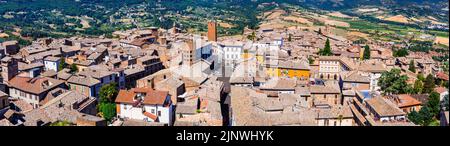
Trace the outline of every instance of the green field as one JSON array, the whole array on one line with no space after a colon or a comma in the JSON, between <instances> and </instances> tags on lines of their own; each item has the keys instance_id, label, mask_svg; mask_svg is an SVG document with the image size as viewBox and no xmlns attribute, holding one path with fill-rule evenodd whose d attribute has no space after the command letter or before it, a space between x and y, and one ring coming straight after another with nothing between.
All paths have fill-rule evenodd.
<instances>
[{"instance_id":1,"label":"green field","mask_svg":"<svg viewBox=\"0 0 450 146\"><path fill-rule=\"evenodd\" d=\"M401 36L405 37L408 36L418 36L424 34L435 35L433 36L449 37L449 33L445 31L429 30L420 29L404 25L391 24L383 23L378 23L372 22L362 19L354 19L346 18L330 17L333 19L340 21L346 22L350 24L350 28L348 28L338 27L341 29L347 29L357 30L361 32L369 34L375 38L375 39L388 40L398 40L402 38Z\"/></svg>"}]
</instances>

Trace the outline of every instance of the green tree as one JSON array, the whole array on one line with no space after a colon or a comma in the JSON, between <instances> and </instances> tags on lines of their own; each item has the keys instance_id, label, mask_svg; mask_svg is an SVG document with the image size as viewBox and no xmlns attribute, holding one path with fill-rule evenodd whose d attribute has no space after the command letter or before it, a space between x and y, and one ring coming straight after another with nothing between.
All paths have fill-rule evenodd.
<instances>
[{"instance_id":1,"label":"green tree","mask_svg":"<svg viewBox=\"0 0 450 146\"><path fill-rule=\"evenodd\" d=\"M99 106L99 110L102 117L107 121L111 121L116 115L116 104L114 103L101 103L97 106Z\"/></svg>"},{"instance_id":2,"label":"green tree","mask_svg":"<svg viewBox=\"0 0 450 146\"><path fill-rule=\"evenodd\" d=\"M252 34L247 36L247 39L254 41L256 37L256 36L255 32L252 32Z\"/></svg>"},{"instance_id":3,"label":"green tree","mask_svg":"<svg viewBox=\"0 0 450 146\"><path fill-rule=\"evenodd\" d=\"M421 114L418 113L420 112L418 112L414 110L410 112L407 116L408 119L415 124L420 125L424 124L423 123L423 120Z\"/></svg>"},{"instance_id":4,"label":"green tree","mask_svg":"<svg viewBox=\"0 0 450 146\"><path fill-rule=\"evenodd\" d=\"M409 92L409 87L406 81L408 80L408 77L405 75L400 75L400 72L402 72L398 69L392 69L391 71L387 72L383 72L378 83L378 84L383 92L384 95L397 94L401 94Z\"/></svg>"},{"instance_id":5,"label":"green tree","mask_svg":"<svg viewBox=\"0 0 450 146\"><path fill-rule=\"evenodd\" d=\"M97 106L98 111L99 109L99 114L108 121L110 121L116 115L116 111L115 99L118 93L118 90L117 83L113 82L105 85L100 88L99 95L99 103Z\"/></svg>"},{"instance_id":6,"label":"green tree","mask_svg":"<svg viewBox=\"0 0 450 146\"><path fill-rule=\"evenodd\" d=\"M69 126L74 125L74 124L67 121L56 121L58 122L51 123L50 126Z\"/></svg>"},{"instance_id":7,"label":"green tree","mask_svg":"<svg viewBox=\"0 0 450 146\"><path fill-rule=\"evenodd\" d=\"M99 102L102 103L114 103L115 101L115 97L117 96L118 92L118 90L117 83L113 82L102 86L99 91Z\"/></svg>"},{"instance_id":8,"label":"green tree","mask_svg":"<svg viewBox=\"0 0 450 146\"><path fill-rule=\"evenodd\" d=\"M434 117L432 113L430 108L426 106L424 108L423 106L419 112L420 115L422 120L420 123L420 124L424 126L428 126L433 120Z\"/></svg>"},{"instance_id":9,"label":"green tree","mask_svg":"<svg viewBox=\"0 0 450 146\"><path fill-rule=\"evenodd\" d=\"M414 84L414 92L418 94L421 94L423 89L423 84L421 80L416 80Z\"/></svg>"},{"instance_id":10,"label":"green tree","mask_svg":"<svg viewBox=\"0 0 450 146\"><path fill-rule=\"evenodd\" d=\"M426 106L430 108L430 111L434 117L437 117L439 115L440 109L440 94L436 92L431 92L428 98L428 100L426 104Z\"/></svg>"},{"instance_id":11,"label":"green tree","mask_svg":"<svg viewBox=\"0 0 450 146\"><path fill-rule=\"evenodd\" d=\"M417 75L417 79L423 82L425 81L425 77L424 77L423 73L420 73Z\"/></svg>"},{"instance_id":12,"label":"green tree","mask_svg":"<svg viewBox=\"0 0 450 146\"><path fill-rule=\"evenodd\" d=\"M321 50L319 51L319 55L326 56L331 56L332 54L330 42L328 38L327 39L325 43L325 47Z\"/></svg>"},{"instance_id":13,"label":"green tree","mask_svg":"<svg viewBox=\"0 0 450 146\"><path fill-rule=\"evenodd\" d=\"M407 49L403 48L404 49L394 50L393 55L395 57L404 57L410 54L408 53Z\"/></svg>"},{"instance_id":14,"label":"green tree","mask_svg":"<svg viewBox=\"0 0 450 146\"><path fill-rule=\"evenodd\" d=\"M65 68L66 64L65 62L65 58L64 57L61 57L60 61L61 59L59 66L58 67L58 71L59 71Z\"/></svg>"},{"instance_id":15,"label":"green tree","mask_svg":"<svg viewBox=\"0 0 450 146\"><path fill-rule=\"evenodd\" d=\"M78 67L74 64L72 64L70 70L71 73L73 74L77 72L78 72Z\"/></svg>"},{"instance_id":16,"label":"green tree","mask_svg":"<svg viewBox=\"0 0 450 146\"><path fill-rule=\"evenodd\" d=\"M419 125L428 126L435 126L437 121L438 120L436 120L439 114L440 110L440 102L439 95L437 92L433 92L429 95L427 103L422 107L418 113L414 111L409 113L408 115L408 119L412 122Z\"/></svg>"},{"instance_id":17,"label":"green tree","mask_svg":"<svg viewBox=\"0 0 450 146\"><path fill-rule=\"evenodd\" d=\"M430 73L426 78L424 82L423 94L424 93L430 93L434 90L435 86L435 82L434 78Z\"/></svg>"},{"instance_id":18,"label":"green tree","mask_svg":"<svg viewBox=\"0 0 450 146\"><path fill-rule=\"evenodd\" d=\"M370 52L370 47L367 45L365 45L364 48L363 60L365 60L370 59L371 55Z\"/></svg>"},{"instance_id":19,"label":"green tree","mask_svg":"<svg viewBox=\"0 0 450 146\"><path fill-rule=\"evenodd\" d=\"M411 60L409 66L408 70L414 73L416 73L416 70L414 60Z\"/></svg>"},{"instance_id":20,"label":"green tree","mask_svg":"<svg viewBox=\"0 0 450 146\"><path fill-rule=\"evenodd\" d=\"M314 60L315 61L312 57L308 57L309 64L314 64Z\"/></svg>"},{"instance_id":21,"label":"green tree","mask_svg":"<svg viewBox=\"0 0 450 146\"><path fill-rule=\"evenodd\" d=\"M412 85L408 84L407 85L403 90L403 93L410 94L414 94L415 92L415 91Z\"/></svg>"}]
</instances>

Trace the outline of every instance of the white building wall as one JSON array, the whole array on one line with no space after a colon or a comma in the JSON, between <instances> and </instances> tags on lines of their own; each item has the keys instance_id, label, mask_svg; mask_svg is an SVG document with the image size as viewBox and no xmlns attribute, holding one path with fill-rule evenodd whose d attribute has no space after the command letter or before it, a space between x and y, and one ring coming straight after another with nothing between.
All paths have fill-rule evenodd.
<instances>
[{"instance_id":1,"label":"white building wall","mask_svg":"<svg viewBox=\"0 0 450 146\"><path fill-rule=\"evenodd\" d=\"M378 91L382 89L378 86L378 81L381 76L381 73L371 73L370 76L370 90L374 91Z\"/></svg>"},{"instance_id":2,"label":"white building wall","mask_svg":"<svg viewBox=\"0 0 450 146\"><path fill-rule=\"evenodd\" d=\"M48 61L44 61L45 69L48 70L53 70L57 72L58 72L58 63L56 62Z\"/></svg>"},{"instance_id":3,"label":"white building wall","mask_svg":"<svg viewBox=\"0 0 450 146\"><path fill-rule=\"evenodd\" d=\"M157 106L153 105L144 105L144 107L133 107L132 105L126 104L120 104L120 113L118 113L119 117L122 118L126 118L138 120L143 120L149 122L154 122L151 118L147 117L143 113L145 109L145 112L151 113L158 116L159 120L159 123L165 123L167 124L171 123L171 110L172 106L168 107L163 107L160 105ZM158 115L158 111L160 111L162 115Z\"/></svg>"},{"instance_id":4,"label":"white building wall","mask_svg":"<svg viewBox=\"0 0 450 146\"><path fill-rule=\"evenodd\" d=\"M280 46L278 45L270 45L269 48L270 51L279 51L280 50Z\"/></svg>"},{"instance_id":5,"label":"white building wall","mask_svg":"<svg viewBox=\"0 0 450 146\"><path fill-rule=\"evenodd\" d=\"M10 96L13 98L20 99L28 103L33 105L34 109L35 107L36 109L39 104L39 97L35 95L24 92L21 91L14 88L9 88ZM21 95L22 92L22 95L25 95L23 96L21 96Z\"/></svg>"},{"instance_id":6,"label":"white building wall","mask_svg":"<svg viewBox=\"0 0 450 146\"><path fill-rule=\"evenodd\" d=\"M319 72L322 73L336 73L340 72L340 63L337 61L320 61L319 64Z\"/></svg>"},{"instance_id":7,"label":"white building wall","mask_svg":"<svg viewBox=\"0 0 450 146\"><path fill-rule=\"evenodd\" d=\"M241 60L241 57L242 47L234 46L227 46L223 48L225 56L225 60L236 61Z\"/></svg>"},{"instance_id":8,"label":"white building wall","mask_svg":"<svg viewBox=\"0 0 450 146\"><path fill-rule=\"evenodd\" d=\"M446 94L447 95L448 95L448 91L446 91L440 94L440 101L443 101Z\"/></svg>"},{"instance_id":9,"label":"white building wall","mask_svg":"<svg viewBox=\"0 0 450 146\"><path fill-rule=\"evenodd\" d=\"M259 49L265 49L269 48L269 44L263 43L253 43L253 45L252 43L253 47L257 47Z\"/></svg>"},{"instance_id":10,"label":"white building wall","mask_svg":"<svg viewBox=\"0 0 450 146\"><path fill-rule=\"evenodd\" d=\"M124 43L119 44L123 47L129 48L127 47L133 48L140 49L140 47L128 44Z\"/></svg>"},{"instance_id":11,"label":"white building wall","mask_svg":"<svg viewBox=\"0 0 450 146\"><path fill-rule=\"evenodd\" d=\"M161 115L158 115L159 119L160 124L161 123L165 123L169 124L171 122L171 118L170 114L171 110L170 107L166 107L158 106L158 109L157 110L161 112Z\"/></svg>"},{"instance_id":12,"label":"white building wall","mask_svg":"<svg viewBox=\"0 0 450 146\"><path fill-rule=\"evenodd\" d=\"M125 104L120 104L120 112L119 117L124 118L126 118L138 120L144 120L145 116L142 113L142 108L138 108L131 106L133 105Z\"/></svg>"}]
</instances>

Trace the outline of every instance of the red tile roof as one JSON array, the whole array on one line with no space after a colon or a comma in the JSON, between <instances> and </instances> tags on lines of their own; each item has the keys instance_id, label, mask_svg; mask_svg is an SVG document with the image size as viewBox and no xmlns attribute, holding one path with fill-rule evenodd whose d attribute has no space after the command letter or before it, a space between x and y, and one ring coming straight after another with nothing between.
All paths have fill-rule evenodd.
<instances>
[{"instance_id":1,"label":"red tile roof","mask_svg":"<svg viewBox=\"0 0 450 146\"><path fill-rule=\"evenodd\" d=\"M433 90L440 94L446 91L447 91L447 89L443 87L437 87Z\"/></svg>"},{"instance_id":2,"label":"red tile roof","mask_svg":"<svg viewBox=\"0 0 450 146\"><path fill-rule=\"evenodd\" d=\"M422 103L411 96L406 94L401 94L403 95L399 95L400 100L401 100L398 104L398 105L400 108L405 107L414 106L421 105Z\"/></svg>"},{"instance_id":3,"label":"red tile roof","mask_svg":"<svg viewBox=\"0 0 450 146\"><path fill-rule=\"evenodd\" d=\"M448 81L449 79L449 75L446 74L442 72L440 72L436 74L436 77L443 80Z\"/></svg>"},{"instance_id":4,"label":"red tile roof","mask_svg":"<svg viewBox=\"0 0 450 146\"><path fill-rule=\"evenodd\" d=\"M145 95L143 98L142 104L153 105L164 105L168 95L168 92L166 91L160 91L154 90L150 88L134 88L128 91L126 90L120 90L118 95L115 101L117 103L128 103L133 104L135 103L134 98L136 97L137 93L144 93Z\"/></svg>"},{"instance_id":5,"label":"red tile roof","mask_svg":"<svg viewBox=\"0 0 450 146\"><path fill-rule=\"evenodd\" d=\"M17 89L35 94L40 94L51 89L60 85L64 83L64 81L46 77L40 77L32 78L26 77L16 76L9 81L12 87Z\"/></svg>"},{"instance_id":6,"label":"red tile roof","mask_svg":"<svg viewBox=\"0 0 450 146\"><path fill-rule=\"evenodd\" d=\"M157 116L153 114L148 112L144 112L143 114L148 117L155 121L156 123L158 121L158 117Z\"/></svg>"}]
</instances>

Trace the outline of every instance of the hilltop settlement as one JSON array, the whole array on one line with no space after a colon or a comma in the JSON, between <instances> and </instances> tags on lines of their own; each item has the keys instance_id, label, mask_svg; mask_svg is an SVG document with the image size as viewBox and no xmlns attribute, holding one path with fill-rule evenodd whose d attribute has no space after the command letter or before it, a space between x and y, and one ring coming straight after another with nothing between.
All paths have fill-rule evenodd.
<instances>
[{"instance_id":1,"label":"hilltop settlement","mask_svg":"<svg viewBox=\"0 0 450 146\"><path fill-rule=\"evenodd\" d=\"M1 73L0 84L0 126L58 126L62 125L77 126L282 126L286 125L309 126L391 126L448 125L448 71L442 63L433 59L446 54L433 51L425 52L415 52L407 50L403 56L398 57L398 48L405 48L404 44L373 40L360 43L335 35L325 25L315 29L306 29L299 27L279 28L261 27L257 29L245 29L242 36L218 37L217 22L209 21L206 34L193 34L176 27L168 29L152 27L113 32L113 38L99 37L42 38L33 41L31 45L20 46L18 41L6 41L0 44Z\"/></svg>"}]
</instances>

